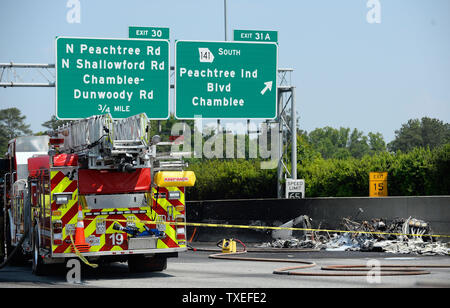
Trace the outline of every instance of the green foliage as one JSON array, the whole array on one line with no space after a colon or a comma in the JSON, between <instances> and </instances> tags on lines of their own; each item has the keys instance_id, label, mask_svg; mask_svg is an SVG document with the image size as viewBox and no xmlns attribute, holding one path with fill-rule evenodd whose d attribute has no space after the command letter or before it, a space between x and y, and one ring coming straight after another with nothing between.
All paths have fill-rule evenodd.
<instances>
[{"instance_id":1,"label":"green foliage","mask_svg":"<svg viewBox=\"0 0 450 308\"><path fill-rule=\"evenodd\" d=\"M260 169L260 161L256 160L227 159L223 160L207 160L195 162L190 165L188 169L194 171L196 175L196 183L194 187L188 189L187 193L189 200L206 200L229 199L264 198L276 197L276 169Z\"/></svg>"},{"instance_id":2,"label":"green foliage","mask_svg":"<svg viewBox=\"0 0 450 308\"><path fill-rule=\"evenodd\" d=\"M73 122L69 120L61 120L57 119L55 115L52 115L50 120L43 123L42 122L42 126L50 130L54 130L58 128L58 127L68 123Z\"/></svg>"},{"instance_id":3,"label":"green foliage","mask_svg":"<svg viewBox=\"0 0 450 308\"><path fill-rule=\"evenodd\" d=\"M378 152L372 155L366 155L359 159L352 157L344 159L324 159L306 143L305 149L300 146L298 169L298 178L306 179L306 197L353 197L369 195L369 172L388 171L388 196L439 195L450 195L450 143L432 150L428 148L417 148L407 153ZM196 173L197 181L195 187L188 189L188 199L193 200L201 200L243 198L276 198L276 169L264 170L260 169L259 161L237 160L206 160L194 163L188 168ZM299 136L299 144L304 144L304 140Z\"/></svg>"},{"instance_id":4,"label":"green foliage","mask_svg":"<svg viewBox=\"0 0 450 308\"><path fill-rule=\"evenodd\" d=\"M297 131L297 163L298 177L306 180L306 196L311 197L353 197L369 195L369 172L388 172L388 192L389 196L412 195L450 195L450 145L445 130L436 129L438 123L432 119L423 118L422 123L412 120L408 122L410 127L435 127L421 132L421 141L425 140L434 146L409 148L407 152L388 152L381 133L369 133L366 137L361 131L344 128L336 129L329 127L315 129L311 132ZM215 199L276 197L276 169L266 170L259 169L259 161L233 160L196 160L190 168L197 173L197 185L187 191L189 198L198 200ZM434 138L430 132L434 132L440 138ZM410 139L415 140L412 134Z\"/></svg>"},{"instance_id":5,"label":"green foliage","mask_svg":"<svg viewBox=\"0 0 450 308\"><path fill-rule=\"evenodd\" d=\"M395 139L390 143L388 145L389 150L394 152L401 151L406 152L418 147L430 147L430 149L446 144L450 142L450 123L443 123L441 120L424 117L421 120L417 119L410 119L407 123L403 124L400 129L395 131Z\"/></svg>"},{"instance_id":6,"label":"green foliage","mask_svg":"<svg viewBox=\"0 0 450 308\"><path fill-rule=\"evenodd\" d=\"M369 196L369 172L388 171L388 192L389 196L412 195L450 195L450 180L448 176L450 169L450 144L431 150L427 148L416 148L407 153L397 153L379 152L373 155L366 155L360 159L351 158L345 159L318 159L309 164L298 165L298 177L306 180L306 195L312 197L320 197Z\"/></svg>"},{"instance_id":7,"label":"green foliage","mask_svg":"<svg viewBox=\"0 0 450 308\"><path fill-rule=\"evenodd\" d=\"M319 151L315 150L313 146L308 142L308 136L304 134L298 135L297 136L297 157L298 163L302 164L306 164L312 162L317 159L322 158L321 154ZM290 157L290 150L288 154Z\"/></svg>"},{"instance_id":8,"label":"green foliage","mask_svg":"<svg viewBox=\"0 0 450 308\"><path fill-rule=\"evenodd\" d=\"M333 158L336 153L341 153L338 155L342 156L343 150L347 149L348 142L350 129L342 127L338 130L328 126L323 128L317 128L309 133L308 137L308 141L313 147L317 151L321 153L322 157L327 158Z\"/></svg>"},{"instance_id":9,"label":"green foliage","mask_svg":"<svg viewBox=\"0 0 450 308\"><path fill-rule=\"evenodd\" d=\"M355 128L352 132L352 133L350 137L349 150L352 156L356 158L360 158L369 153L369 149L368 140L367 136L364 136L362 131L359 131Z\"/></svg>"},{"instance_id":10,"label":"green foliage","mask_svg":"<svg viewBox=\"0 0 450 308\"><path fill-rule=\"evenodd\" d=\"M336 129L329 127L315 129L309 133L302 131L297 131L297 177L306 180L306 197L352 197L369 195L369 172L388 171L388 192L389 196L410 195L450 195L450 125L441 121L425 117L420 120L416 119L410 120L396 131L396 139L386 146L391 152L387 151L382 134L369 132L367 136L357 129L343 128ZM196 174L197 181L195 186L187 190L187 199L198 200L258 198L276 198L277 169L261 169L261 159L219 159L190 158L188 170L193 170ZM17 108L0 109L0 157L6 151L9 140L18 136L31 134L30 126L24 123L25 118ZM173 125L178 122L173 116L163 121L151 121L151 135L159 134L165 142L172 135L182 135L181 131L174 129ZM192 120L184 122L189 126L191 135L191 150L194 150L194 134L200 135L202 146L215 132L206 133L197 131ZM238 149L237 135L232 137L235 145L233 158L238 151L249 158L248 143L256 141L243 135L245 145ZM52 129L68 121L59 121L54 116L42 125L47 128ZM226 157L225 146L223 156Z\"/></svg>"},{"instance_id":11,"label":"green foliage","mask_svg":"<svg viewBox=\"0 0 450 308\"><path fill-rule=\"evenodd\" d=\"M386 144L381 133L375 133L369 132L368 135L369 139L370 153L373 154L377 153L378 152L385 152L386 150Z\"/></svg>"},{"instance_id":12,"label":"green foliage","mask_svg":"<svg viewBox=\"0 0 450 308\"><path fill-rule=\"evenodd\" d=\"M429 148L416 148L407 153L398 152L390 170L390 176L389 181L392 186L391 191L393 195L429 195L450 194L450 183L448 179L448 174L442 173L446 170L449 171L450 161L450 143L444 146L431 151Z\"/></svg>"},{"instance_id":13,"label":"green foliage","mask_svg":"<svg viewBox=\"0 0 450 308\"><path fill-rule=\"evenodd\" d=\"M352 131L348 128L341 127L337 129L330 127L325 127L323 128L317 128L308 134L305 134L310 145L326 159L332 158L341 159L346 159L351 157L360 158L368 154L373 155L374 153L386 151L386 145L381 134L369 132L368 136L365 136L362 131L355 129Z\"/></svg>"},{"instance_id":14,"label":"green foliage","mask_svg":"<svg viewBox=\"0 0 450 308\"><path fill-rule=\"evenodd\" d=\"M450 143L444 145L438 150L434 150L432 160L435 168L434 173L434 181L432 189L429 193L434 195L445 194L449 195L450 193Z\"/></svg>"},{"instance_id":15,"label":"green foliage","mask_svg":"<svg viewBox=\"0 0 450 308\"><path fill-rule=\"evenodd\" d=\"M33 132L29 129L30 125L25 124L24 121L26 117L22 115L20 110L16 108L9 108L0 110L0 157L2 157L7 150L8 142L12 139L18 136L27 135L33 134L31 133Z\"/></svg>"},{"instance_id":16,"label":"green foliage","mask_svg":"<svg viewBox=\"0 0 450 308\"><path fill-rule=\"evenodd\" d=\"M305 179L306 187L306 191L305 192L307 196L325 197L334 196L338 197L351 195L358 196L363 195L363 191L361 189L365 181L365 179L361 171L361 161L354 158L349 158L344 160L336 159L328 159L330 160L321 159L317 160L312 164L300 167L298 174L299 178Z\"/></svg>"}]
</instances>

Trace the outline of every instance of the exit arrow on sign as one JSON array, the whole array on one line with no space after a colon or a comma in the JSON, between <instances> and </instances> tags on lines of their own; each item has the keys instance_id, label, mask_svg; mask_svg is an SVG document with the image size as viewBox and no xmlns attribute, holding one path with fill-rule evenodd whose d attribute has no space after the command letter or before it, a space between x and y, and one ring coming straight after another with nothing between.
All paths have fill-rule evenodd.
<instances>
[{"instance_id":1,"label":"exit arrow on sign","mask_svg":"<svg viewBox=\"0 0 450 308\"><path fill-rule=\"evenodd\" d=\"M267 90L271 91L273 82L271 81L266 82L264 83L265 85L264 89L261 91L261 95L264 95Z\"/></svg>"}]
</instances>

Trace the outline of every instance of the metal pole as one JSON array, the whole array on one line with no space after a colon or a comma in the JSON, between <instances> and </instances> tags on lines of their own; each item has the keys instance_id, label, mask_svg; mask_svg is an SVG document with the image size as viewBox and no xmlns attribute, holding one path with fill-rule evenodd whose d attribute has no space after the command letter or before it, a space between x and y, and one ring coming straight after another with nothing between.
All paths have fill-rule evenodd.
<instances>
[{"instance_id":1,"label":"metal pole","mask_svg":"<svg viewBox=\"0 0 450 308\"><path fill-rule=\"evenodd\" d=\"M18 63L11 62L7 63L0 63L0 68L11 68L13 67L18 68L55 68L55 64L39 63ZM291 72L295 69L291 68L279 68L277 69L278 73L285 72ZM170 66L170 70L173 71L175 70L175 66Z\"/></svg>"},{"instance_id":2,"label":"metal pole","mask_svg":"<svg viewBox=\"0 0 450 308\"><path fill-rule=\"evenodd\" d=\"M39 63L17 63L12 62L8 63L0 63L0 68L13 68L11 67L18 68L55 68L55 64Z\"/></svg>"},{"instance_id":3,"label":"metal pole","mask_svg":"<svg viewBox=\"0 0 450 308\"><path fill-rule=\"evenodd\" d=\"M291 148L291 175L292 179L297 179L297 133L296 120L295 91L295 87L292 87L291 90L291 133L292 137Z\"/></svg>"},{"instance_id":4,"label":"metal pole","mask_svg":"<svg viewBox=\"0 0 450 308\"><path fill-rule=\"evenodd\" d=\"M55 83L24 83L6 82L0 82L0 87L5 87L3 88L10 87L55 87Z\"/></svg>"},{"instance_id":5,"label":"metal pole","mask_svg":"<svg viewBox=\"0 0 450 308\"><path fill-rule=\"evenodd\" d=\"M30 82L26 82L4 81L3 78L3 72L8 69L17 69L15 68L24 69L48 69L54 69L56 64L40 63L18 63L10 62L8 63L0 63L1 74L0 75L0 87L6 88L9 87L55 87L55 82L50 81L46 83ZM41 75L48 80L50 79L46 77L41 73Z\"/></svg>"},{"instance_id":6,"label":"metal pole","mask_svg":"<svg viewBox=\"0 0 450 308\"><path fill-rule=\"evenodd\" d=\"M283 198L282 194L283 190L281 183L283 179L283 166L282 161L283 153L283 130L281 118L281 114L283 109L283 96L282 91L277 88L278 94L278 120L278 155L279 162L278 160L277 177L277 198L279 199Z\"/></svg>"},{"instance_id":7,"label":"metal pole","mask_svg":"<svg viewBox=\"0 0 450 308\"><path fill-rule=\"evenodd\" d=\"M224 0L224 27L225 41L229 40L228 39L227 32L227 0Z\"/></svg>"}]
</instances>

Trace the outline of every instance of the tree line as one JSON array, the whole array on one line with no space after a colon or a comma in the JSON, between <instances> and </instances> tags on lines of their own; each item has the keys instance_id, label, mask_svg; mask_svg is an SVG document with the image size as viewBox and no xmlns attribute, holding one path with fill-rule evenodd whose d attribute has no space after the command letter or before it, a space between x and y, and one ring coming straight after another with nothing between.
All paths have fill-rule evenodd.
<instances>
[{"instance_id":1,"label":"tree line","mask_svg":"<svg viewBox=\"0 0 450 308\"><path fill-rule=\"evenodd\" d=\"M410 119L397 130L393 141L386 143L381 133L371 131L366 135L359 129L323 127L309 131L297 130L297 177L305 179L307 196L312 197L339 196L368 196L368 173L374 171L388 171L388 195L436 195L450 194L450 181L448 176L450 169L450 124L434 118L424 117L420 119ZM192 199L253 198L276 197L276 169L265 170L260 168L261 159L191 159L189 169L197 172L197 185L188 190L188 197ZM6 152L8 141L18 136L33 134L25 118L17 108L0 109L0 157ZM160 134L165 142L171 134L171 127L178 121L172 117L164 121L151 121L151 134ZM42 124L43 128L50 130L68 122L52 117ZM197 133L193 121L185 121L192 130L191 134ZM210 137L214 132L201 135L204 140ZM38 135L46 133L41 131L34 133ZM246 144L250 141L246 135Z\"/></svg>"},{"instance_id":2,"label":"tree line","mask_svg":"<svg viewBox=\"0 0 450 308\"><path fill-rule=\"evenodd\" d=\"M399 151L406 152L418 147L423 147L432 149L450 142L450 124L434 118L424 117L420 119L410 119L395 131L395 139L387 145L381 133L370 132L366 135L357 129L353 129L342 127L338 129L327 126L322 128L317 128L308 133L302 130L297 131L302 146L310 148L319 153L325 159L334 158L338 159L355 158L360 158L364 156L387 151L395 153ZM26 117L16 108L0 109L0 153L4 153L8 141L18 136L29 135L33 134L29 126L25 121ZM168 120L160 121L151 121L151 134L160 134L166 140L171 133L171 127L178 121L172 116ZM57 119L54 115L41 125L48 130L52 130L71 121ZM194 121L184 121L194 130ZM34 133L38 135L45 134L45 130Z\"/></svg>"},{"instance_id":3,"label":"tree line","mask_svg":"<svg viewBox=\"0 0 450 308\"><path fill-rule=\"evenodd\" d=\"M351 157L344 159L333 158L324 159L320 155L306 158L302 156L297 165L297 177L305 180L305 197L369 197L369 172L388 172L388 196L446 195L450 195L450 143L433 149L420 147L404 153L400 151L396 153L387 152L379 152L372 155L366 155L359 159ZM192 200L240 199L251 198L277 198L277 169L261 169L258 160L216 160L192 162L188 169L195 171L197 180L195 186L187 190L187 199Z\"/></svg>"},{"instance_id":4,"label":"tree line","mask_svg":"<svg viewBox=\"0 0 450 308\"><path fill-rule=\"evenodd\" d=\"M411 119L407 123L402 124L401 128L395 131L395 139L391 142L386 144L381 133L376 133L370 132L366 135L357 129L343 128L336 129L331 127L317 128L309 133L302 131L299 132L302 137L303 144L307 143L325 159L332 158L343 159L351 157L356 158L361 158L365 155L372 155L376 153L388 152L395 153L400 151L404 152L408 152L418 147L434 149L445 144L450 143L450 123L444 123L440 120L427 117L420 119Z\"/></svg>"}]
</instances>

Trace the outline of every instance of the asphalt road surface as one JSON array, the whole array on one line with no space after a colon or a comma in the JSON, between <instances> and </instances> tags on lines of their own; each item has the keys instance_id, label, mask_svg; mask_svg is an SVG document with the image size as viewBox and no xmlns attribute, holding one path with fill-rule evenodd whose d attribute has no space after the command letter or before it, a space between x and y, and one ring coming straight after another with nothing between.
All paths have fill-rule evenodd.
<instances>
[{"instance_id":1,"label":"asphalt road surface","mask_svg":"<svg viewBox=\"0 0 450 308\"><path fill-rule=\"evenodd\" d=\"M200 251L190 251L180 254L178 258L169 258L167 268L164 272L146 273L129 273L127 263L115 263L94 269L90 268L83 268L81 275L81 283L72 283L67 281L67 274L69 269L62 265L51 266L46 276L34 276L31 272L31 264L20 266L8 266L0 270L0 288L7 288L43 288L61 287L102 288L243 288L335 288L348 287L352 288L407 287L450 287L450 268L432 268L424 269L431 274L408 276L377 276L373 271L371 276L365 275L357 277L330 277L308 276L280 275L273 274L274 270L284 267L295 266L296 264L284 263L228 260L219 260L208 258L214 252ZM366 264L370 262L383 265L388 264L396 264L409 265L413 264L430 265L446 265L450 267L450 257L444 256L397 255L384 253L344 252L336 252L320 251L318 252L246 253L243 257L297 259L305 261L315 262L317 266L302 271L318 273L323 272L319 267L329 265L347 265Z\"/></svg>"}]
</instances>

